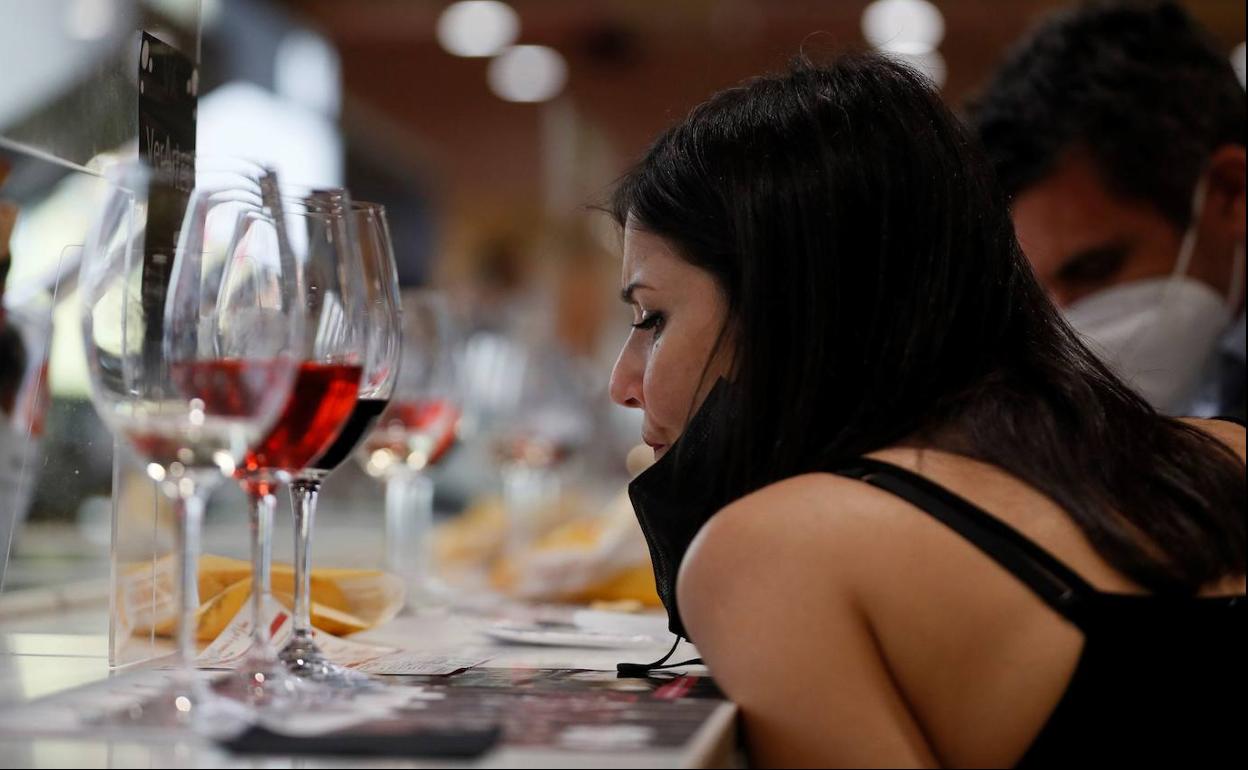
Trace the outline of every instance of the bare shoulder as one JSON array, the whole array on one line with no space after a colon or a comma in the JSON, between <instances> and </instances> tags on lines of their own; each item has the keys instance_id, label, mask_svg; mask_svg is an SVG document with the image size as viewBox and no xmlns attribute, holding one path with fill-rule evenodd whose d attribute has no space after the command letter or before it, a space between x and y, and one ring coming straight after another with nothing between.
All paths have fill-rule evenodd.
<instances>
[{"instance_id":1,"label":"bare shoulder","mask_svg":"<svg viewBox=\"0 0 1248 770\"><path fill-rule=\"evenodd\" d=\"M677 585L679 609L693 640L721 686L740 705L746 717L752 758L763 766L934 766L935 756L891 676L851 577L854 562L872 552L868 540L886 541L881 528L888 512L878 506L873 516L864 513L874 490L861 482L814 473L780 481L739 500L717 513L697 536L682 564ZM844 729L828 731L827 724L838 724Z\"/></svg>"},{"instance_id":2,"label":"bare shoulder","mask_svg":"<svg viewBox=\"0 0 1248 770\"><path fill-rule=\"evenodd\" d=\"M1184 418L1183 422L1223 442L1237 454L1242 461L1246 458L1246 432L1244 427L1235 423L1224 420L1217 420L1190 418Z\"/></svg>"},{"instance_id":3,"label":"bare shoulder","mask_svg":"<svg viewBox=\"0 0 1248 770\"><path fill-rule=\"evenodd\" d=\"M743 708L754 752L762 745L766 765L929 766L938 755L956 765L1004 766L1016 761L1060 696L1083 644L1080 634L995 561L931 516L924 515L904 499L860 481L828 474L808 474L775 483L724 508L699 533L682 564L677 586L679 609L692 638L722 686ZM1051 502L994 467L946 453L895 448L872 455L930 478L986 510L1011 512L1005 519L1039 544L1109 588L1122 587L1085 566L1098 560L1073 526ZM968 725L992 725L990 742ZM826 730L829 722L851 726L846 732ZM992 685L968 689L967 682L988 682ZM803 749L797 757L786 746Z\"/></svg>"},{"instance_id":4,"label":"bare shoulder","mask_svg":"<svg viewBox=\"0 0 1248 770\"><path fill-rule=\"evenodd\" d=\"M908 519L905 504L895 497L856 480L829 474L812 473L789 478L772 484L738 500L718 512L699 533L682 563L680 581L718 583L749 571L752 564L764 564L769 571L803 570L816 563L825 574L845 571L854 559L871 559L871 542L881 543L883 534L895 537ZM801 558L808 555L817 557L814 562Z\"/></svg>"},{"instance_id":5,"label":"bare shoulder","mask_svg":"<svg viewBox=\"0 0 1248 770\"><path fill-rule=\"evenodd\" d=\"M758 544L760 538L792 542L795 546L808 542L812 530L844 534L880 526L881 516L887 517L890 510L901 514L905 508L896 497L855 479L824 473L810 473L788 478L769 485L732 503L714 516L703 530L703 537L706 541L731 543L741 540L746 544ZM785 526L777 526L782 520Z\"/></svg>"}]
</instances>

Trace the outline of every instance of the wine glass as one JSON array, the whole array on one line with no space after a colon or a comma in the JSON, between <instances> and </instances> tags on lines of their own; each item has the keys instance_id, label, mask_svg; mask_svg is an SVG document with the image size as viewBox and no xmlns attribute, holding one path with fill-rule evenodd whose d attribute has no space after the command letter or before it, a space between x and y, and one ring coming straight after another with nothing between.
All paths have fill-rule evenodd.
<instances>
[{"instance_id":1,"label":"wine glass","mask_svg":"<svg viewBox=\"0 0 1248 770\"><path fill-rule=\"evenodd\" d=\"M184 201L175 181L140 164L123 164L108 170L109 189L84 247L79 282L83 330L92 402L103 420L145 463L146 473L175 504L177 540L179 603L177 630L177 674L157 702L179 721L210 728L222 728L220 714L241 715L206 689L193 671L198 604L197 585L201 526L207 497L225 476L231 475L270 429L290 391L298 361L290 353L303 331L303 310L295 300L293 266L279 248L276 177L271 171L196 174L189 198Z\"/></svg>"},{"instance_id":2,"label":"wine glass","mask_svg":"<svg viewBox=\"0 0 1248 770\"><path fill-rule=\"evenodd\" d=\"M298 676L339 687L365 686L372 681L369 677L334 663L323 654L313 638L310 614L310 545L319 492L326 477L346 459L370 430L389 402L398 373L401 337L397 273L384 207L378 204L356 201L349 210L366 294L366 337L363 376L359 379L357 399L345 425L328 447L296 474L290 488L295 519L295 611L292 635L279 655L289 670Z\"/></svg>"},{"instance_id":3,"label":"wine glass","mask_svg":"<svg viewBox=\"0 0 1248 770\"><path fill-rule=\"evenodd\" d=\"M365 342L369 327L366 281L368 270L355 243L347 193L340 189L322 189L283 198L281 213L285 236L282 245L296 264L296 301L304 308L304 334L292 350L300 362L289 397L269 433L247 455L235 474L249 499L252 542L253 582L250 622L252 641L240 673L217 686L219 690L253 705L278 708L291 705L291 697L299 695L299 678L291 676L270 643L278 625L270 619L279 617L271 601L271 539L277 487L290 481L333 442L355 407L364 360Z\"/></svg>"},{"instance_id":4,"label":"wine glass","mask_svg":"<svg viewBox=\"0 0 1248 770\"><path fill-rule=\"evenodd\" d=\"M386 568L402 578L413 601L433 599L438 590L431 576L429 538L433 515L433 484L425 471L444 457L458 439L461 411L456 331L447 299L437 291L422 289L402 293L403 339L402 362L391 403L357 455L367 474L385 480L385 516Z\"/></svg>"}]
</instances>

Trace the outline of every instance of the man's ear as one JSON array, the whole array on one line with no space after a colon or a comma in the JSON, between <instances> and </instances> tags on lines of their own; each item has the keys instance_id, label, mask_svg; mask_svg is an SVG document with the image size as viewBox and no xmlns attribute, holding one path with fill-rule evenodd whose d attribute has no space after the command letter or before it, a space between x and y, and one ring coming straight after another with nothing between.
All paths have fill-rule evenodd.
<instances>
[{"instance_id":1,"label":"man's ear","mask_svg":"<svg viewBox=\"0 0 1248 770\"><path fill-rule=\"evenodd\" d=\"M1248 153L1243 145L1227 144L1218 148L1212 153L1207 167L1208 185L1203 220L1201 224L1202 229L1216 230L1225 240L1243 242L1245 237L1245 218L1246 160Z\"/></svg>"}]
</instances>

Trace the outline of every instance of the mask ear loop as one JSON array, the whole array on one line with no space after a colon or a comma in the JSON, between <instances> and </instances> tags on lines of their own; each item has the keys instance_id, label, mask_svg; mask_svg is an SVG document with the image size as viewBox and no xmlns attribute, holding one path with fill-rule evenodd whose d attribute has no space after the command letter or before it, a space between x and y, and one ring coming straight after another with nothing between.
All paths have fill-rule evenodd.
<instances>
[{"instance_id":1,"label":"mask ear loop","mask_svg":"<svg viewBox=\"0 0 1248 770\"><path fill-rule=\"evenodd\" d=\"M1163 304L1168 297L1176 279L1187 274L1194 255L1198 229L1206 201L1209 181L1208 176L1202 173L1193 193L1191 219L1182 239L1170 283L1167 286L1162 298ZM1228 315L1234 313L1243 295L1245 259L1244 244L1239 242L1235 248L1235 254L1233 259L1230 285L1225 299Z\"/></svg>"},{"instance_id":2,"label":"mask ear loop","mask_svg":"<svg viewBox=\"0 0 1248 770\"><path fill-rule=\"evenodd\" d=\"M1158 311L1164 318L1173 307L1173 297L1180 278L1186 276L1193 258L1197 239L1197 233L1206 198L1208 180L1206 175L1202 172L1193 191L1189 223L1181 239L1174 266L1163 287L1158 302ZM1141 343L1142 334L1138 331L1124 344L1120 355L1130 356Z\"/></svg>"},{"instance_id":3,"label":"mask ear loop","mask_svg":"<svg viewBox=\"0 0 1248 770\"><path fill-rule=\"evenodd\" d=\"M1197 234L1207 195L1208 183L1208 178L1203 172L1193 192L1191 208L1191 218L1181 241L1175 264L1162 299L1163 303L1168 299L1177 278L1187 275L1194 254L1197 238Z\"/></svg>"},{"instance_id":4,"label":"mask ear loop","mask_svg":"<svg viewBox=\"0 0 1248 770\"><path fill-rule=\"evenodd\" d=\"M702 658L695 658L680 662L672 663L664 663L673 655L683 637L677 636L672 648L661 658L649 664L629 663L625 662L617 664L617 678L646 678L651 670L674 668L689 665L702 664Z\"/></svg>"}]
</instances>

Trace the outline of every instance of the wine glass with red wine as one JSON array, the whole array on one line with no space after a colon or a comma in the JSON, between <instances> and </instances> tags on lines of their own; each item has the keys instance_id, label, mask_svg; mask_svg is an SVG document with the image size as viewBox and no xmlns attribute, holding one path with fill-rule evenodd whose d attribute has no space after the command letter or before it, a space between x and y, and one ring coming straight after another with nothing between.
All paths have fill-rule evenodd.
<instances>
[{"instance_id":1,"label":"wine glass with red wine","mask_svg":"<svg viewBox=\"0 0 1248 770\"><path fill-rule=\"evenodd\" d=\"M175 504L178 560L177 674L156 701L162 717L201 728L221 729L228 717L251 713L215 696L193 672L198 605L197 566L201 527L207 496L225 477L232 475L269 432L287 400L299 361L291 354L303 333L303 308L297 297L295 267L279 247L281 227L275 175L245 163L232 170L191 168L189 177L153 173L142 164L123 164L105 175L111 183L83 251L79 289L92 402L106 424L135 451L148 475Z\"/></svg>"},{"instance_id":2,"label":"wine glass with red wine","mask_svg":"<svg viewBox=\"0 0 1248 770\"><path fill-rule=\"evenodd\" d=\"M289 624L293 635L300 627L289 611L272 601L270 566L272 527L278 487L289 483L332 444L356 406L366 356L364 352L370 324L365 260L356 245L351 203L345 190L334 189L311 190L283 198L281 215L285 226L281 248L296 265L296 301L302 306L305 319L303 336L292 348L299 362L288 399L268 434L245 457L235 475L249 499L253 568L250 621L251 645L238 673L222 682L217 689L255 706L279 708L297 703L302 685L279 658L271 640Z\"/></svg>"},{"instance_id":3,"label":"wine glass with red wine","mask_svg":"<svg viewBox=\"0 0 1248 770\"><path fill-rule=\"evenodd\" d=\"M302 678L343 688L368 685L373 681L369 677L334 663L318 648L312 633L310 606L310 545L319 491L326 477L343 462L370 431L389 402L398 375L401 344L401 321L396 268L384 207L375 203L355 201L348 212L365 298L362 376L359 380L354 406L340 431L329 445L294 475L290 488L295 519L295 543L294 624L291 636L279 655L289 671Z\"/></svg>"},{"instance_id":4,"label":"wine glass with red wine","mask_svg":"<svg viewBox=\"0 0 1248 770\"><path fill-rule=\"evenodd\" d=\"M461 417L457 330L446 298L434 290L422 289L403 292L402 362L391 403L356 455L368 474L386 481L385 521L386 567L404 580L412 605L435 598L437 587L432 575L429 536L433 515L433 483L426 472L445 457L458 440Z\"/></svg>"}]
</instances>

